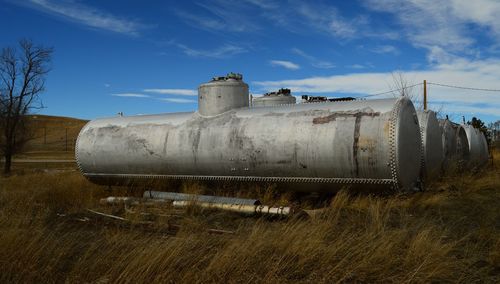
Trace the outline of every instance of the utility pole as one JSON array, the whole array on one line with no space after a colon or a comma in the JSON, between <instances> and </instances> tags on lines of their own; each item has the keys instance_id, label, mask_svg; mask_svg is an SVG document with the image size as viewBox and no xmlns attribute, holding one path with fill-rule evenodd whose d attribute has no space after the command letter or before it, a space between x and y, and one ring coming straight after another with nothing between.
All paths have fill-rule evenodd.
<instances>
[{"instance_id":1,"label":"utility pole","mask_svg":"<svg viewBox=\"0 0 500 284\"><path fill-rule=\"evenodd\" d=\"M423 81L423 87L424 85L423 90L424 90L423 97L423 102L424 110L427 110L427 95L426 80Z\"/></svg>"}]
</instances>

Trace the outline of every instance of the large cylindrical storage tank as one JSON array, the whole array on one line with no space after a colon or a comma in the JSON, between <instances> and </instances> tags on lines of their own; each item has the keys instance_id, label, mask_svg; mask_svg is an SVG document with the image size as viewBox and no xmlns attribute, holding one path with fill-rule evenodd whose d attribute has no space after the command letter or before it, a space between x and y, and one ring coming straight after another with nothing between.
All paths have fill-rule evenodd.
<instances>
[{"instance_id":1,"label":"large cylindrical storage tank","mask_svg":"<svg viewBox=\"0 0 500 284\"><path fill-rule=\"evenodd\" d=\"M93 182L107 184L119 184L127 180L146 179L183 179L208 180L252 181L329 184L331 189L351 185L364 188L379 187L401 190L413 190L419 185L421 140L417 118L413 104L407 98L293 105L270 107L232 109L216 116L206 117L197 112L105 118L91 121L81 130L76 143L76 159L81 172Z\"/></svg>"},{"instance_id":2,"label":"large cylindrical storage tank","mask_svg":"<svg viewBox=\"0 0 500 284\"><path fill-rule=\"evenodd\" d=\"M447 119L439 121L442 132L442 140L444 157L443 164L443 170L446 172L458 170L462 170L469 158L469 148L466 134L464 128L460 125L452 122Z\"/></svg>"},{"instance_id":3,"label":"large cylindrical storage tank","mask_svg":"<svg viewBox=\"0 0 500 284\"><path fill-rule=\"evenodd\" d=\"M488 160L489 155L487 142L485 137L483 133L479 130L470 125L463 125L467 137L469 149L469 155L468 166L471 168L480 167L486 164Z\"/></svg>"},{"instance_id":4,"label":"large cylindrical storage tank","mask_svg":"<svg viewBox=\"0 0 500 284\"><path fill-rule=\"evenodd\" d=\"M295 97L291 95L291 93L289 89L281 89L279 90L280 91L267 93L262 96L258 97L254 97L252 100L252 106L254 107L269 106L273 106L290 104L294 104L296 103L296 99Z\"/></svg>"},{"instance_id":5,"label":"large cylindrical storage tank","mask_svg":"<svg viewBox=\"0 0 500 284\"><path fill-rule=\"evenodd\" d=\"M425 179L429 180L437 177L441 174L443 158L442 132L435 112L428 110L423 111L417 111L417 115L419 119L419 123L421 132L423 149L422 156L422 173Z\"/></svg>"}]
</instances>

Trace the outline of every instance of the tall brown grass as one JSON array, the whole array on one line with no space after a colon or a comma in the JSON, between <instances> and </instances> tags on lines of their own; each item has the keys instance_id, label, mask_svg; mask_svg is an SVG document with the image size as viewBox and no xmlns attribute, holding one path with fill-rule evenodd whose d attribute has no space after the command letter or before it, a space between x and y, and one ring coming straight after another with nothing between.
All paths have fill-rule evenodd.
<instances>
[{"instance_id":1,"label":"tall brown grass","mask_svg":"<svg viewBox=\"0 0 500 284\"><path fill-rule=\"evenodd\" d=\"M293 218L285 220L263 218L245 218L232 214L208 210L190 210L184 213L173 212L171 208L157 208L145 217L137 213L148 208L106 208L98 204L99 198L109 195L125 195L128 191L118 188L109 193L102 187L91 184L76 172L54 173L27 173L0 179L0 282L95 282L99 283L176 282L192 283L207 282L329 282L483 282L498 283L500 271L500 174L497 168L490 166L487 170L474 174L449 177L429 186L428 191L416 194L386 197L362 195L353 196L346 190L339 192L324 210L319 210L309 219ZM123 226L116 222L100 221L87 213L87 208L123 215L134 221L130 226ZM255 189L250 193L269 202L284 203L286 198L279 197L272 187ZM198 183L186 183L181 186L183 191L203 193L203 189ZM209 233L208 228L234 230L234 234L213 235ZM176 233L169 233L163 229L174 223L180 227ZM153 222L147 231L140 224L146 218Z\"/></svg>"}]
</instances>

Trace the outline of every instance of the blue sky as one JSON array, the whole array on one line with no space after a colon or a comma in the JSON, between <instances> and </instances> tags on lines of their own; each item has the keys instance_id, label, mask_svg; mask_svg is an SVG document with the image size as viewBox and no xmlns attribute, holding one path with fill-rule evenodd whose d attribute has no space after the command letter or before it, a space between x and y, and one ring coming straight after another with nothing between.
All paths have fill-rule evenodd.
<instances>
[{"instance_id":1,"label":"blue sky","mask_svg":"<svg viewBox=\"0 0 500 284\"><path fill-rule=\"evenodd\" d=\"M289 87L295 95L308 94L326 96L360 96L384 92L394 88L394 73L402 73L409 84L419 83L425 80L443 84L500 90L500 1L476 0L442 0L290 1L257 0L169 1L134 1L29 0L25 1L0 0L0 46L15 45L20 38L29 38L38 43L55 48L52 67L42 99L45 106L41 113L90 119L114 115L120 111L128 115L196 110L196 87L214 76L234 72L242 73L253 94L257 95L283 87ZM463 114L468 120L474 115L486 121L500 120L500 92L475 91L428 85L430 107L459 121ZM417 107L421 104L422 86L416 86L412 91Z\"/></svg>"}]
</instances>

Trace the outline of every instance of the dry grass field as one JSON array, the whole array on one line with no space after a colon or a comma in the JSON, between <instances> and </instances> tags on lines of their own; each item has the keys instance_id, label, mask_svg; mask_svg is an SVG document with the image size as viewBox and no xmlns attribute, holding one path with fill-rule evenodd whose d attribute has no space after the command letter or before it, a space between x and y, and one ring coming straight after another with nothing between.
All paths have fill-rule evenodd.
<instances>
[{"instance_id":1,"label":"dry grass field","mask_svg":"<svg viewBox=\"0 0 500 284\"><path fill-rule=\"evenodd\" d=\"M141 195L141 189L114 188L110 192L104 187L91 184L77 172L74 165L66 165L63 171L44 170L33 167L23 169L17 168L12 176L0 178L0 283L23 282L66 282L117 283L159 282L205 283L304 282L321 283L344 282L388 282L392 283L417 282L500 283L500 152L496 151L494 164L479 172L448 177L428 186L427 191L409 195L387 196L353 195L346 189L338 193L310 218L271 219L263 217L243 217L237 214L192 207L185 210L173 209L168 206L144 207L105 206L99 204L99 199L106 196ZM267 203L282 204L297 202L296 197L289 194L279 194L274 187L246 186L244 195L262 199ZM186 182L166 185L168 190L203 193L207 191L202 184ZM115 220L90 213L87 208L125 217L128 221ZM209 189L223 195L237 189L225 187ZM230 233L219 233L210 229L224 230Z\"/></svg>"},{"instance_id":2,"label":"dry grass field","mask_svg":"<svg viewBox=\"0 0 500 284\"><path fill-rule=\"evenodd\" d=\"M22 154L17 155L13 158L22 159L44 159L48 158L55 159L74 159L74 147L76 139L80 130L88 121L73 118L41 115L32 115L28 117L30 125L35 129L33 133L33 139L28 142Z\"/></svg>"}]
</instances>

